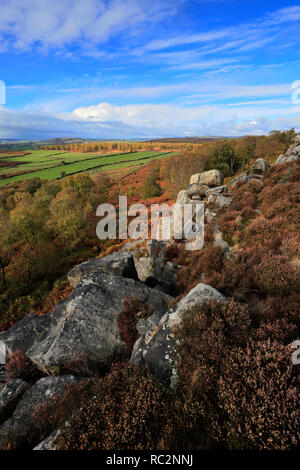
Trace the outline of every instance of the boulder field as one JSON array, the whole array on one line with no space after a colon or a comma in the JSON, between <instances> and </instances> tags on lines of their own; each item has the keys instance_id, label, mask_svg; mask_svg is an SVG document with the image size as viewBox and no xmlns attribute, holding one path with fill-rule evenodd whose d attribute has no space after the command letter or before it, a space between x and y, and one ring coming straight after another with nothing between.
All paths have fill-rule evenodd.
<instances>
[{"instance_id":1,"label":"boulder field","mask_svg":"<svg viewBox=\"0 0 300 470\"><path fill-rule=\"evenodd\" d=\"M24 435L30 432L32 416L36 405L47 403L56 393L61 393L70 385L86 378L62 373L65 364L84 355L89 360L100 365L109 364L118 355L123 353L126 347L119 330L119 320L124 300L134 296L146 306L152 307L152 314L146 318L141 317L137 323L138 338L131 353L130 363L139 367L147 366L165 387L174 387L177 379L176 366L176 346L175 333L185 315L196 305L203 305L209 302L227 302L226 298L211 286L200 282L184 297L174 305L174 299L177 294L177 271L181 267L167 259L167 248L171 245L177 245L175 241L150 240L141 248L137 242L129 242L118 252L86 262L72 268L68 275L69 282L74 289L68 298L58 303L53 311L43 316L37 316L30 313L7 331L0 333L0 372L4 369L11 355L21 350L40 372L40 377L32 383L17 377L11 378L4 384L0 374L0 448L4 445L7 436ZM231 249L216 225L219 211L231 204L231 194L219 169L191 175L189 186L178 193L177 204L202 202L206 204L205 217L206 223L212 224L216 246L220 246L227 257ZM265 159L257 159L249 171L241 174L231 181L231 187L255 179L263 184L263 175L271 167ZM280 164L300 157L300 144L297 140L285 154L278 157L276 164ZM52 449L53 434L35 449ZM169 308L171 300L173 305Z\"/></svg>"}]
</instances>

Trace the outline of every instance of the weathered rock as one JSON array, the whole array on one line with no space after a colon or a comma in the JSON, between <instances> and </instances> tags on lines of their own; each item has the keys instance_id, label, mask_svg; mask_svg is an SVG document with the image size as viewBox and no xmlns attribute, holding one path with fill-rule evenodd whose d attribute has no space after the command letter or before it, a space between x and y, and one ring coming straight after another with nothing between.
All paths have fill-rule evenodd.
<instances>
[{"instance_id":1,"label":"weathered rock","mask_svg":"<svg viewBox=\"0 0 300 470\"><path fill-rule=\"evenodd\" d=\"M218 170L212 170L208 171L192 175L190 181L190 185L194 184L195 183L206 185L210 187L214 187L221 186L223 183L224 177L223 179L223 174Z\"/></svg>"},{"instance_id":2,"label":"weathered rock","mask_svg":"<svg viewBox=\"0 0 300 470\"><path fill-rule=\"evenodd\" d=\"M182 190L178 193L176 203L181 205L188 204L192 203L192 201L188 194L188 191L186 190Z\"/></svg>"},{"instance_id":3,"label":"weathered rock","mask_svg":"<svg viewBox=\"0 0 300 470\"><path fill-rule=\"evenodd\" d=\"M286 163L287 162L295 161L300 159L300 155L293 155L291 156L286 159Z\"/></svg>"},{"instance_id":4,"label":"weathered rock","mask_svg":"<svg viewBox=\"0 0 300 470\"><path fill-rule=\"evenodd\" d=\"M200 283L193 289L160 319L157 325L138 339L134 346L131 358L130 363L140 367L148 366L154 375L158 377L164 385L173 387L176 382L176 344L174 336L175 330L180 324L184 315L195 305L202 305L211 301L218 302L226 302L226 298L215 289L210 286Z\"/></svg>"},{"instance_id":5,"label":"weathered rock","mask_svg":"<svg viewBox=\"0 0 300 470\"><path fill-rule=\"evenodd\" d=\"M78 265L71 269L67 276L70 283L75 288L79 282L84 276L94 272L103 272L109 274L136 279L137 279L137 273L135 267L133 258L131 253L126 252L116 252L107 256L82 263Z\"/></svg>"},{"instance_id":6,"label":"weathered rock","mask_svg":"<svg viewBox=\"0 0 300 470\"><path fill-rule=\"evenodd\" d=\"M300 152L300 144L295 144L292 149L291 154L291 155L295 155L299 156Z\"/></svg>"},{"instance_id":7,"label":"weathered rock","mask_svg":"<svg viewBox=\"0 0 300 470\"><path fill-rule=\"evenodd\" d=\"M270 165L266 160L262 158L258 158L253 164L251 168L251 174L262 174L266 172L270 167Z\"/></svg>"},{"instance_id":8,"label":"weathered rock","mask_svg":"<svg viewBox=\"0 0 300 470\"><path fill-rule=\"evenodd\" d=\"M244 172L232 179L230 183L233 188L236 184L243 184L247 181L248 173L246 172Z\"/></svg>"},{"instance_id":9,"label":"weathered rock","mask_svg":"<svg viewBox=\"0 0 300 470\"><path fill-rule=\"evenodd\" d=\"M186 189L188 196L193 199L198 199L200 200L205 197L206 193L206 192L209 188L207 185L194 183L195 184L190 184Z\"/></svg>"},{"instance_id":10,"label":"weathered rock","mask_svg":"<svg viewBox=\"0 0 300 470\"><path fill-rule=\"evenodd\" d=\"M61 434L60 430L56 430L52 433L35 447L32 449L35 451L40 450L38 451L43 450L48 451L57 450L57 447L55 441L59 436Z\"/></svg>"},{"instance_id":11,"label":"weathered rock","mask_svg":"<svg viewBox=\"0 0 300 470\"><path fill-rule=\"evenodd\" d=\"M206 209L205 214L207 222L207 223L211 223L216 221L217 219L217 212L213 210L209 209Z\"/></svg>"},{"instance_id":12,"label":"weathered rock","mask_svg":"<svg viewBox=\"0 0 300 470\"><path fill-rule=\"evenodd\" d=\"M84 354L91 360L101 364L123 351L125 346L120 336L118 325L118 319L122 309L122 300L135 294L146 305L152 305L155 311L162 316L167 309L170 297L156 289L152 289L136 280L114 276L100 272L95 272L83 277L69 298L59 303L52 312L42 317L29 314L19 322L7 331L0 333L0 341L6 344L9 354L17 350L22 350L36 365L39 369L51 372L54 368L61 367L67 362Z\"/></svg>"},{"instance_id":13,"label":"weathered rock","mask_svg":"<svg viewBox=\"0 0 300 470\"><path fill-rule=\"evenodd\" d=\"M280 154L276 161L275 160L275 165L278 164L283 163L287 157L286 156L285 154Z\"/></svg>"},{"instance_id":14,"label":"weathered rock","mask_svg":"<svg viewBox=\"0 0 300 470\"><path fill-rule=\"evenodd\" d=\"M294 143L296 144L300 144L300 134L297 134L294 138Z\"/></svg>"},{"instance_id":15,"label":"weathered rock","mask_svg":"<svg viewBox=\"0 0 300 470\"><path fill-rule=\"evenodd\" d=\"M223 194L228 193L228 187L225 185L217 187L208 189L207 189L205 193L206 197L209 197L210 194Z\"/></svg>"},{"instance_id":16,"label":"weathered rock","mask_svg":"<svg viewBox=\"0 0 300 470\"><path fill-rule=\"evenodd\" d=\"M5 365L0 365L0 388L1 388L3 383L6 383L8 378L6 368L5 370Z\"/></svg>"},{"instance_id":17,"label":"weathered rock","mask_svg":"<svg viewBox=\"0 0 300 470\"><path fill-rule=\"evenodd\" d=\"M276 161L275 164L276 165L285 163L298 160L300 157L300 155L294 155L288 156L284 155L280 155Z\"/></svg>"},{"instance_id":18,"label":"weathered rock","mask_svg":"<svg viewBox=\"0 0 300 470\"><path fill-rule=\"evenodd\" d=\"M230 250L230 246L229 245L223 238L223 234L221 231L217 230L214 234L214 240L213 245L222 249L223 252L226 253Z\"/></svg>"},{"instance_id":19,"label":"weathered rock","mask_svg":"<svg viewBox=\"0 0 300 470\"><path fill-rule=\"evenodd\" d=\"M155 287L170 295L174 295L176 291L177 277L178 265L165 259L167 241L150 240L146 246L148 256L140 256L139 253L133 253L134 260L139 280L143 282L150 287Z\"/></svg>"},{"instance_id":20,"label":"weathered rock","mask_svg":"<svg viewBox=\"0 0 300 470\"><path fill-rule=\"evenodd\" d=\"M223 195L216 194L212 193L214 194L210 194L208 198L208 203L216 205L219 208L223 208L227 207L231 204L232 200L231 198L222 196Z\"/></svg>"},{"instance_id":21,"label":"weathered rock","mask_svg":"<svg viewBox=\"0 0 300 470\"><path fill-rule=\"evenodd\" d=\"M262 182L262 175L254 174L250 174L249 176L247 172L245 172L243 173L231 180L231 186L234 187L238 184L244 184L254 180Z\"/></svg>"},{"instance_id":22,"label":"weathered rock","mask_svg":"<svg viewBox=\"0 0 300 470\"><path fill-rule=\"evenodd\" d=\"M7 353L6 349L6 345L0 341L0 365L2 364L6 364Z\"/></svg>"},{"instance_id":23,"label":"weathered rock","mask_svg":"<svg viewBox=\"0 0 300 470\"><path fill-rule=\"evenodd\" d=\"M138 254L135 258L134 256L135 261L135 265L138 275L138 277L141 282L145 282L146 280L150 275L153 269L153 260L148 256L144 256L140 257Z\"/></svg>"},{"instance_id":24,"label":"weathered rock","mask_svg":"<svg viewBox=\"0 0 300 470\"><path fill-rule=\"evenodd\" d=\"M139 278L142 281L149 287L158 288L164 292L170 295L174 295L176 290L178 266L174 263L169 261L164 261L160 259L154 260L148 257L142 257L136 259L135 263Z\"/></svg>"},{"instance_id":25,"label":"weathered rock","mask_svg":"<svg viewBox=\"0 0 300 470\"><path fill-rule=\"evenodd\" d=\"M300 138L300 135L297 135L294 140L294 142L288 149L285 154L280 154L275 163L275 165L280 164L281 164L293 161L300 159L300 146L299 142Z\"/></svg>"},{"instance_id":26,"label":"weathered rock","mask_svg":"<svg viewBox=\"0 0 300 470\"><path fill-rule=\"evenodd\" d=\"M165 259L166 250L167 246L167 242L160 240L152 239L147 242L146 247L147 250L150 257L154 260L158 258L163 259Z\"/></svg>"},{"instance_id":27,"label":"weathered rock","mask_svg":"<svg viewBox=\"0 0 300 470\"><path fill-rule=\"evenodd\" d=\"M78 379L71 375L66 375L62 376L51 376L41 379L33 385L30 389L25 392L16 407L11 417L0 426L0 450L5 443L6 439L13 440L21 438L25 438L31 433L33 424L33 416L37 405L48 404L56 394L61 394L69 385L77 383Z\"/></svg>"},{"instance_id":28,"label":"weathered rock","mask_svg":"<svg viewBox=\"0 0 300 470\"><path fill-rule=\"evenodd\" d=\"M17 402L23 394L30 386L24 381L20 379L10 379L0 391L0 422L8 418L13 409Z\"/></svg>"}]
</instances>

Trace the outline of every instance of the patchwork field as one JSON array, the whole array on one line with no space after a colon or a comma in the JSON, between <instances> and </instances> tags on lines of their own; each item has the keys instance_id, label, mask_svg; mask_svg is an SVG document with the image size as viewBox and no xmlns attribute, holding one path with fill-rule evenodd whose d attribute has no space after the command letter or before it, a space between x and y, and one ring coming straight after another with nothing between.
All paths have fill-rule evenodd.
<instances>
[{"instance_id":1,"label":"patchwork field","mask_svg":"<svg viewBox=\"0 0 300 470\"><path fill-rule=\"evenodd\" d=\"M146 164L151 159L164 158L176 155L176 152L160 152L150 151L128 152L113 154L86 153L43 150L34 150L23 153L19 152L5 153L0 153L0 186L27 179L38 177L42 179L53 180L69 175L81 172L86 172L93 173L104 170L107 171Z\"/></svg>"}]
</instances>

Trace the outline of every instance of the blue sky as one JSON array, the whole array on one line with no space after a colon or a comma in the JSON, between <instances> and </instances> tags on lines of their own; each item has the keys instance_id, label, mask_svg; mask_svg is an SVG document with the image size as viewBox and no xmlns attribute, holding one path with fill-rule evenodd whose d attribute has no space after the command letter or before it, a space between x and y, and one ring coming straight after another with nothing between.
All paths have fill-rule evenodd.
<instances>
[{"instance_id":1,"label":"blue sky","mask_svg":"<svg viewBox=\"0 0 300 470\"><path fill-rule=\"evenodd\" d=\"M294 1L184 0L0 0L0 79L6 83L6 104L0 107L0 138L45 138L65 136L96 138L120 138L198 135L237 135L266 133L273 129L300 128L300 4Z\"/></svg>"}]
</instances>

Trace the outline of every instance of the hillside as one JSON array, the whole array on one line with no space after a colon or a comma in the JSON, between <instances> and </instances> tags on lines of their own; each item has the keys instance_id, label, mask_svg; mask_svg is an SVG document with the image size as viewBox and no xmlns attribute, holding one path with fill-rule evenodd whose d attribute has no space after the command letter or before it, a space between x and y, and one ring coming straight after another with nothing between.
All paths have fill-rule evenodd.
<instances>
[{"instance_id":1,"label":"hillside","mask_svg":"<svg viewBox=\"0 0 300 470\"><path fill-rule=\"evenodd\" d=\"M174 137L172 138L152 139L147 142L156 143L195 143L193 144L200 143L215 142L215 141L224 139L226 137L221 137L217 136L219 137L186 137L178 138Z\"/></svg>"},{"instance_id":2,"label":"hillside","mask_svg":"<svg viewBox=\"0 0 300 470\"><path fill-rule=\"evenodd\" d=\"M300 136L291 131L260 138L215 142L169 159L152 161L146 166L123 173L68 176L58 181L29 180L1 190L2 229L1 254L2 278L0 352L0 445L2 449L28 448L82 450L106 449L155 450L294 450L300 445L299 390L299 364L292 361L292 344L299 339L300 313ZM120 194L128 194L129 203L144 201L147 207L156 202L187 204L203 203L205 208L205 241L202 250L187 251L184 240L172 237L169 241L95 240L95 208L102 202L116 202ZM261 152L268 153L268 158L263 158Z\"/></svg>"}]
</instances>

